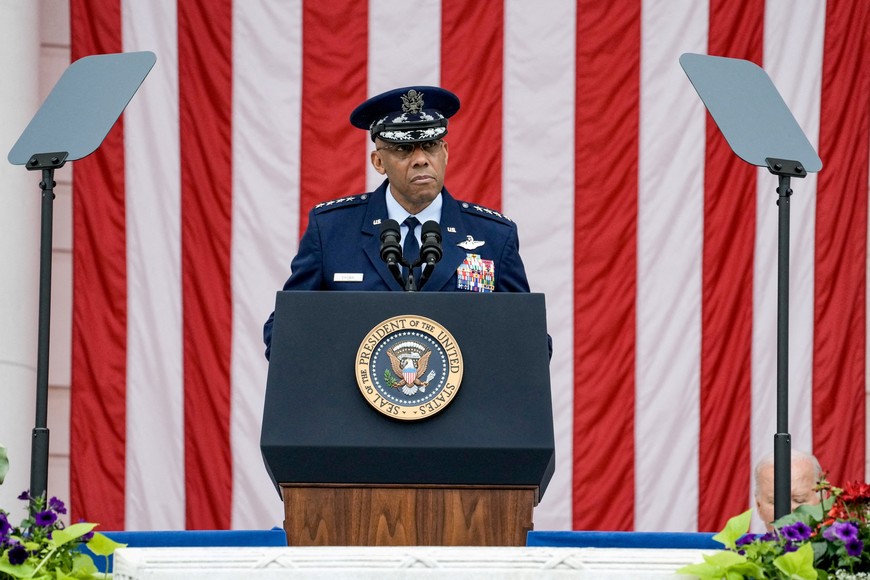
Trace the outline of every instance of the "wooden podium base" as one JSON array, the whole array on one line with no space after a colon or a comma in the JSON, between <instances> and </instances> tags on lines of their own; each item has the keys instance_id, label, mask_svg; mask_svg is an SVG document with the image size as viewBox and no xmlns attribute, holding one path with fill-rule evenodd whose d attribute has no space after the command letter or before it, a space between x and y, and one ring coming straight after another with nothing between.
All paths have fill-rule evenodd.
<instances>
[{"instance_id":1,"label":"wooden podium base","mask_svg":"<svg viewBox=\"0 0 870 580\"><path fill-rule=\"evenodd\" d=\"M536 503L537 487L496 487L466 486L462 487L280 484L286 513L284 526L289 546L525 546L527 532L532 529L532 510Z\"/></svg>"}]
</instances>

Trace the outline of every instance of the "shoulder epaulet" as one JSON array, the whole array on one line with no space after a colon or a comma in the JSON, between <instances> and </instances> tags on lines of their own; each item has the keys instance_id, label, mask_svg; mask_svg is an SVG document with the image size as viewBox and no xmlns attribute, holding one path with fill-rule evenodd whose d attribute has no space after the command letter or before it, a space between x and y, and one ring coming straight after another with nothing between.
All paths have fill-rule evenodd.
<instances>
[{"instance_id":1,"label":"shoulder epaulet","mask_svg":"<svg viewBox=\"0 0 870 580\"><path fill-rule=\"evenodd\" d=\"M485 207L478 204L460 201L460 208L465 212L470 214L488 218L505 223L512 224L515 222L500 212Z\"/></svg>"},{"instance_id":2,"label":"shoulder epaulet","mask_svg":"<svg viewBox=\"0 0 870 580\"><path fill-rule=\"evenodd\" d=\"M358 205L367 201L370 195L366 194L360 194L358 195L350 196L320 203L314 206L313 211L318 214L333 209L341 207L346 207Z\"/></svg>"}]
</instances>

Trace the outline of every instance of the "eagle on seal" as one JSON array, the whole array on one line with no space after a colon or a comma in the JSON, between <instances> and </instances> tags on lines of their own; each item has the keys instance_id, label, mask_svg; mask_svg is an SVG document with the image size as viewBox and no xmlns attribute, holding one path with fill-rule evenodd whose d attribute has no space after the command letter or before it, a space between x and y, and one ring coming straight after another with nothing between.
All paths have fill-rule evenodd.
<instances>
[{"instance_id":1,"label":"eagle on seal","mask_svg":"<svg viewBox=\"0 0 870 580\"><path fill-rule=\"evenodd\" d=\"M401 388L406 395L412 395L416 393L419 387L425 388L428 384L422 381L417 377L422 377L426 372L428 365L428 361L432 351L430 350L421 356L415 365L413 358L407 358L404 363L391 351L387 350L387 354L390 359L392 370L399 379L393 386L395 388Z\"/></svg>"}]
</instances>

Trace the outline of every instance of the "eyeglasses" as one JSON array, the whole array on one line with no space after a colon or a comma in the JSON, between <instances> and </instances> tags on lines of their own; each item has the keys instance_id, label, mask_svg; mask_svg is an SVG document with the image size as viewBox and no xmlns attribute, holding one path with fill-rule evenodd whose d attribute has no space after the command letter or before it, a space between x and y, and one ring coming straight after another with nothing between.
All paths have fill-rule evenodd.
<instances>
[{"instance_id":1,"label":"eyeglasses","mask_svg":"<svg viewBox=\"0 0 870 580\"><path fill-rule=\"evenodd\" d=\"M388 145L382 147L376 148L377 151L388 150L401 159L406 159L410 157L418 146L426 154L431 156L437 153L445 142L440 139L436 140L432 140L414 143L403 143Z\"/></svg>"}]
</instances>

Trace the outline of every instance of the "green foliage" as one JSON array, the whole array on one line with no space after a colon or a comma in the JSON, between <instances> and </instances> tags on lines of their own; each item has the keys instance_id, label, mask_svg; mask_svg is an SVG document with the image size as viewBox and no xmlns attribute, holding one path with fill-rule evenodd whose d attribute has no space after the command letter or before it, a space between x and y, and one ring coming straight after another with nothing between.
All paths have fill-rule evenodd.
<instances>
[{"instance_id":1,"label":"green foliage","mask_svg":"<svg viewBox=\"0 0 870 580\"><path fill-rule=\"evenodd\" d=\"M805 543L796 551L784 554L774 560L774 564L788 579L797 579L816 580L818 576L818 572L813 565L813 551L810 543Z\"/></svg>"},{"instance_id":2,"label":"green foliage","mask_svg":"<svg viewBox=\"0 0 870 580\"><path fill-rule=\"evenodd\" d=\"M84 543L96 554L107 558L118 547L123 546L100 534L93 532L97 524L81 522L65 527L58 516L66 513L64 503L52 497L47 503L44 496L35 499L25 492L18 498L28 502L27 515L17 527L9 524L9 513L0 509L0 580L10 580L22 578L31 578L39 580L87 580L101 578L91 557L79 550Z\"/></svg>"},{"instance_id":3,"label":"green foliage","mask_svg":"<svg viewBox=\"0 0 870 580\"><path fill-rule=\"evenodd\" d=\"M392 373L390 369L385 369L384 374L384 380L386 384L390 387L394 387L401 380Z\"/></svg>"},{"instance_id":4,"label":"green foliage","mask_svg":"<svg viewBox=\"0 0 870 580\"><path fill-rule=\"evenodd\" d=\"M9 467L9 463L6 448L0 444L0 484L2 484L8 471Z\"/></svg>"},{"instance_id":5,"label":"green foliage","mask_svg":"<svg viewBox=\"0 0 870 580\"><path fill-rule=\"evenodd\" d=\"M713 536L713 539L720 542L728 549L735 549L736 543L739 539L745 535L749 529L752 510L747 511L728 520L724 529L717 534Z\"/></svg>"},{"instance_id":6,"label":"green foliage","mask_svg":"<svg viewBox=\"0 0 870 580\"><path fill-rule=\"evenodd\" d=\"M677 573L692 574L703 580L735 579L739 578L789 580L870 579L870 485L862 483L849 483L841 490L824 481L817 487L822 499L818 505L804 505L773 523L774 531L761 535L748 534L751 510L730 519L723 530L713 537L725 546L724 551L704 555L704 562L683 567Z\"/></svg>"}]
</instances>

